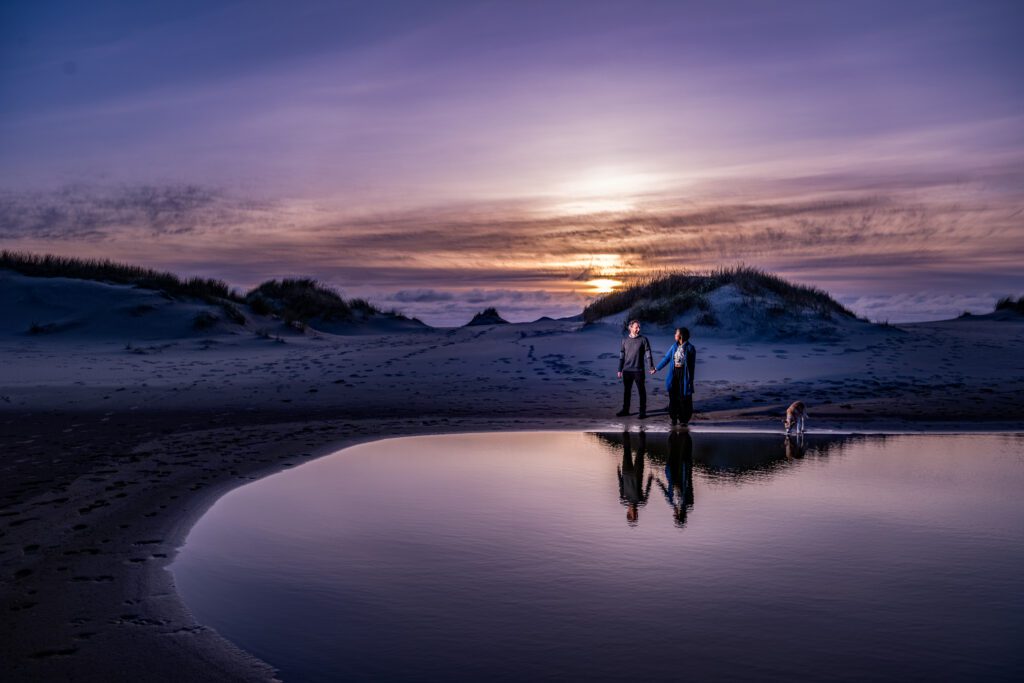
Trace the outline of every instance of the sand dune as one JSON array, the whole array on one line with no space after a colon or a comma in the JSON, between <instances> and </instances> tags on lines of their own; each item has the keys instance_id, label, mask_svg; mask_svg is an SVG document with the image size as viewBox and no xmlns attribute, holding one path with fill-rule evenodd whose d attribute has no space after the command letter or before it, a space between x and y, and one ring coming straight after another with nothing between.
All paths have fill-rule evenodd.
<instances>
[{"instance_id":1,"label":"sand dune","mask_svg":"<svg viewBox=\"0 0 1024 683\"><path fill-rule=\"evenodd\" d=\"M614 412L620 393L615 371L621 325L617 317L590 324L560 320L441 329L370 323L350 334L295 330L279 321L248 314L246 326L222 322L196 330L195 316L218 313L215 305L169 300L151 291L90 282L3 275L0 283L8 303L0 334L9 369L0 382L0 406L18 410L319 410L358 416L400 415L475 415L488 407L507 415L601 418ZM983 316L926 324L881 327L861 320L773 316L751 321L749 302L726 290L715 302L717 327L692 326L698 357L698 408L703 419L754 418L781 412L781 406L799 398L813 406L818 425L840 428L855 419L1012 420L1021 418L1024 381L1024 318ZM671 344L671 328L645 328L657 355ZM654 403L664 400L661 381L651 381ZM32 334L32 325L53 327Z\"/></svg>"}]
</instances>

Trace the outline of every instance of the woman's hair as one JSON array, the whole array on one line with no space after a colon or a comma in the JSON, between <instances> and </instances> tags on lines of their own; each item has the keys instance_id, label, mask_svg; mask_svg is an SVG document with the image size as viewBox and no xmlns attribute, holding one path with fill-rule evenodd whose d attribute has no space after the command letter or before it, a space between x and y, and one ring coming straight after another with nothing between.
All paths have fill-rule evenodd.
<instances>
[{"instance_id":1,"label":"woman's hair","mask_svg":"<svg viewBox=\"0 0 1024 683\"><path fill-rule=\"evenodd\" d=\"M676 329L676 333L680 335L680 336L683 341L688 341L690 337L690 333L687 327L680 327Z\"/></svg>"}]
</instances>

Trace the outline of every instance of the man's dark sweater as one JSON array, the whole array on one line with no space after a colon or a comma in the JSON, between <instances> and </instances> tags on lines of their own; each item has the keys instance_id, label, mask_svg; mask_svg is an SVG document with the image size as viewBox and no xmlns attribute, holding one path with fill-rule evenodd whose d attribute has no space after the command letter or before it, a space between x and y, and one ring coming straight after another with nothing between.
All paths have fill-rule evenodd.
<instances>
[{"instance_id":1,"label":"man's dark sweater","mask_svg":"<svg viewBox=\"0 0 1024 683\"><path fill-rule=\"evenodd\" d=\"M650 344L647 338L641 334L636 337L625 337L622 341L619 360L619 372L644 372L644 358L650 371L655 368Z\"/></svg>"}]
</instances>

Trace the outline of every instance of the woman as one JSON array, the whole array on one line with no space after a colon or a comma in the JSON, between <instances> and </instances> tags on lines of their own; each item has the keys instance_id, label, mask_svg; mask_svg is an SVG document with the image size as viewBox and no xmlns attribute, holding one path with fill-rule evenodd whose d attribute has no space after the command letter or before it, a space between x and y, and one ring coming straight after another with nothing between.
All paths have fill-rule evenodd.
<instances>
[{"instance_id":1,"label":"woman","mask_svg":"<svg viewBox=\"0 0 1024 683\"><path fill-rule=\"evenodd\" d=\"M675 329L675 342L657 366L657 371L669 364L670 369L666 381L666 388L670 397L669 410L673 426L679 423L688 424L693 411L692 398L694 390L695 348L689 341L690 335L688 328L683 327Z\"/></svg>"}]
</instances>

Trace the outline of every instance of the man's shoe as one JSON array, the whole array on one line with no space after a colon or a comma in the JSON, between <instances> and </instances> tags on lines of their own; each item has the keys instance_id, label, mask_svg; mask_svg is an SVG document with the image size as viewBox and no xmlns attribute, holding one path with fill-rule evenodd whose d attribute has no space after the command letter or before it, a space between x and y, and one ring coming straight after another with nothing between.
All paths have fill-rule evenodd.
<instances>
[{"instance_id":1,"label":"man's shoe","mask_svg":"<svg viewBox=\"0 0 1024 683\"><path fill-rule=\"evenodd\" d=\"M671 420L671 422L672 426L676 426L678 424L678 420L676 417L672 417Z\"/></svg>"},{"instance_id":2,"label":"man's shoe","mask_svg":"<svg viewBox=\"0 0 1024 683\"><path fill-rule=\"evenodd\" d=\"M629 415L629 411L625 409L623 409L616 413L616 417L622 417L627 416Z\"/></svg>"}]
</instances>

